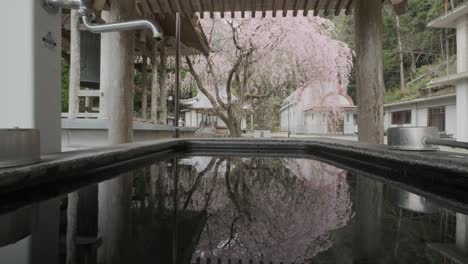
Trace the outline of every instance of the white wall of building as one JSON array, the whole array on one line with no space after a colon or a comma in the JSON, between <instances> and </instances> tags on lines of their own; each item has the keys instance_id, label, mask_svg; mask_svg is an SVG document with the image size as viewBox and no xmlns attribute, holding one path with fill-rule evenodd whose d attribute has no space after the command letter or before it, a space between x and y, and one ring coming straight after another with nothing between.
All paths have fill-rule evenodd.
<instances>
[{"instance_id":1,"label":"white wall of building","mask_svg":"<svg viewBox=\"0 0 468 264\"><path fill-rule=\"evenodd\" d=\"M297 108L299 107L295 104L285 107L280 110L280 125L281 131L286 132L289 130L292 134L320 134L325 135L329 133L328 128L328 112L324 113L321 111L310 111L304 112ZM357 133L357 125L354 121L354 115L357 111L353 108L344 110L343 117L344 121L343 134L350 135ZM289 116L289 125L288 122L288 114ZM349 119L347 118L349 113Z\"/></svg>"},{"instance_id":2,"label":"white wall of building","mask_svg":"<svg viewBox=\"0 0 468 264\"><path fill-rule=\"evenodd\" d=\"M447 134L453 134L456 139L457 135L457 114L456 105L449 105L447 106L446 107L446 130Z\"/></svg>"},{"instance_id":3,"label":"white wall of building","mask_svg":"<svg viewBox=\"0 0 468 264\"><path fill-rule=\"evenodd\" d=\"M445 107L445 132L448 134L453 134L456 138L456 96L441 96L440 97L417 100L411 101L407 103L401 104L392 104L384 106L384 124L385 130L392 127L396 127L401 126L405 127L418 126L428 126L429 109L439 107ZM400 125L392 124L392 113L401 111L411 111L411 124L406 124Z\"/></svg>"}]
</instances>

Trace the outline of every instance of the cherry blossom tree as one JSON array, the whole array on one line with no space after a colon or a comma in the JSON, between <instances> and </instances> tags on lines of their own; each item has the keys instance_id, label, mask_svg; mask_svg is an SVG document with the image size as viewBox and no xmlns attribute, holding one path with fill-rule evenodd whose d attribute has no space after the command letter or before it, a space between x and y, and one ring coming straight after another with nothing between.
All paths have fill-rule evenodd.
<instances>
[{"instance_id":1,"label":"cherry blossom tree","mask_svg":"<svg viewBox=\"0 0 468 264\"><path fill-rule=\"evenodd\" d=\"M331 21L318 17L299 17L295 17L250 19L224 19L202 20L202 25L209 41L211 52L209 56L205 57L192 58L186 57L187 65L199 89L210 101L213 106L213 113L227 124L232 136L240 136L240 121L243 115L243 106L247 103L260 103L266 101L273 96L280 96L284 98L293 89L302 89L311 81L321 81L335 83L337 91L346 91L352 65L352 52L346 44L333 39L334 26ZM232 94L236 95L239 100L233 100ZM226 94L226 98L222 98L221 94ZM220 94L221 89L226 91Z\"/></svg>"}]
</instances>

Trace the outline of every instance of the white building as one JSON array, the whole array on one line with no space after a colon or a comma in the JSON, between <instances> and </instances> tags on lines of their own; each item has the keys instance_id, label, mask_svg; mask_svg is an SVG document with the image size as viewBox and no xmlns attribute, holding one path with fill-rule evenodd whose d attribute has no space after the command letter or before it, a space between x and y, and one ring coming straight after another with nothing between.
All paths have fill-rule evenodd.
<instances>
[{"instance_id":1,"label":"white building","mask_svg":"<svg viewBox=\"0 0 468 264\"><path fill-rule=\"evenodd\" d=\"M293 93L283 102L283 106L280 110L281 117L281 131L288 132L295 134L346 134L350 135L357 133L357 119L356 112L357 108L354 104L352 99L345 92L337 92L335 87L331 83L318 82L314 82L302 90L298 90Z\"/></svg>"},{"instance_id":2,"label":"white building","mask_svg":"<svg viewBox=\"0 0 468 264\"><path fill-rule=\"evenodd\" d=\"M385 130L392 127L396 127L429 126L438 127L439 132L444 132L449 135L456 137L457 123L456 94L452 93L452 94L443 95L398 102L384 105L384 126Z\"/></svg>"},{"instance_id":3,"label":"white building","mask_svg":"<svg viewBox=\"0 0 468 264\"><path fill-rule=\"evenodd\" d=\"M203 93L199 91L196 97L184 100L180 100L180 104L185 108L181 111L184 113L184 123L185 127L204 128L223 129L227 129L227 126L224 121L215 115L212 110L213 106L207 97ZM249 114L252 122L253 117L252 108L250 105L245 105L244 108L246 115L242 118L241 123L241 129L246 131L247 127L247 122L246 118ZM224 87L220 87L219 91L221 100L226 104L227 102L226 90ZM237 102L238 98L233 95L231 101Z\"/></svg>"}]
</instances>

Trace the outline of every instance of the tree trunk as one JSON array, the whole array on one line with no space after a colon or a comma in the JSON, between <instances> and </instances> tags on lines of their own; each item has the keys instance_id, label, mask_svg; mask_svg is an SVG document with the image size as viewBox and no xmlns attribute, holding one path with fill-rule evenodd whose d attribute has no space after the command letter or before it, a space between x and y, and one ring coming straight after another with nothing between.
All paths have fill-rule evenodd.
<instances>
[{"instance_id":1,"label":"tree trunk","mask_svg":"<svg viewBox=\"0 0 468 264\"><path fill-rule=\"evenodd\" d=\"M80 41L79 18L80 16L78 10L72 10L70 17L70 29L71 33L70 44L70 54L69 77L69 109L68 118L74 118L78 115L79 111L79 101L78 92L80 89Z\"/></svg>"},{"instance_id":2,"label":"tree trunk","mask_svg":"<svg viewBox=\"0 0 468 264\"><path fill-rule=\"evenodd\" d=\"M411 76L412 74L411 78L414 79L417 77L417 72L416 59L413 52L412 54L411 52Z\"/></svg>"},{"instance_id":3,"label":"tree trunk","mask_svg":"<svg viewBox=\"0 0 468 264\"><path fill-rule=\"evenodd\" d=\"M406 84L404 68L404 58L402 44L401 35L400 20L398 15L396 15L396 19L397 35L398 47L399 51L400 63L400 74L401 90L405 90L406 88Z\"/></svg>"},{"instance_id":4,"label":"tree trunk","mask_svg":"<svg viewBox=\"0 0 468 264\"><path fill-rule=\"evenodd\" d=\"M377 144L384 144L383 110L384 96L385 89L383 75L383 47L382 34L383 30L382 19L382 2L378 0L369 1L365 0L359 0L355 2L355 24L356 58L357 68L356 72L357 80L358 122L359 133L358 136L360 142L365 142Z\"/></svg>"}]
</instances>

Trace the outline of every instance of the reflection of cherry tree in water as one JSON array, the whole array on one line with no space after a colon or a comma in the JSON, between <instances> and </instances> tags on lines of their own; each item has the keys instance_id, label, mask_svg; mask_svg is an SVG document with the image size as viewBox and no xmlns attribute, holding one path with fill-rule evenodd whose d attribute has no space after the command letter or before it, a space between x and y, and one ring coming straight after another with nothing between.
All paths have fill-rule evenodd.
<instances>
[{"instance_id":1,"label":"reflection of cherry tree in water","mask_svg":"<svg viewBox=\"0 0 468 264\"><path fill-rule=\"evenodd\" d=\"M184 209L195 210L207 210L209 217L195 253L195 257L214 256L222 258L264 259L278 261L299 261L310 258L331 247L332 243L328 236L328 232L344 226L351 217L351 206L345 172L320 162L305 160L256 160L233 159L225 161L211 161L205 169L205 177L208 170L223 171L225 173L213 173L208 177L200 178L201 172L181 200L185 200Z\"/></svg>"}]
</instances>

